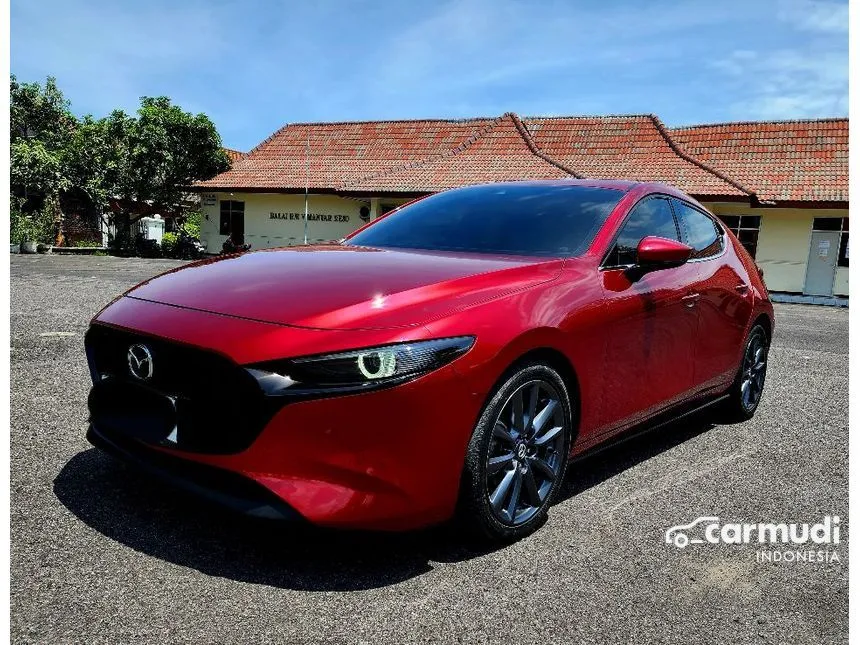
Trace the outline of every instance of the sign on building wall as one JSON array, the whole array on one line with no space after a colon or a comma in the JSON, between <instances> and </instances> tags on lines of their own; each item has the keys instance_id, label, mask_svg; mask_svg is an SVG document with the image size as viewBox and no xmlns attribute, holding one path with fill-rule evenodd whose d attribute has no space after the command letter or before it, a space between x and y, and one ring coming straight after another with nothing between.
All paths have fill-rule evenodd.
<instances>
[{"instance_id":1,"label":"sign on building wall","mask_svg":"<svg viewBox=\"0 0 860 645\"><path fill-rule=\"evenodd\" d=\"M350 221L350 215L334 214L308 213L307 218L309 222L336 222L341 223ZM269 219L277 220L298 221L304 221L304 213L290 212L269 212Z\"/></svg>"},{"instance_id":2,"label":"sign on building wall","mask_svg":"<svg viewBox=\"0 0 860 645\"><path fill-rule=\"evenodd\" d=\"M219 229L219 205L228 200L237 207L241 204L241 236L244 243L250 244L252 249L260 249L301 245L305 242L304 195L280 194L215 193L201 195L204 218L201 228L201 240L206 244L208 253L218 253L229 232ZM309 244L324 243L345 237L363 224L360 215L360 209L367 204L360 200L348 199L332 195L310 195L307 223L307 240Z\"/></svg>"}]
</instances>

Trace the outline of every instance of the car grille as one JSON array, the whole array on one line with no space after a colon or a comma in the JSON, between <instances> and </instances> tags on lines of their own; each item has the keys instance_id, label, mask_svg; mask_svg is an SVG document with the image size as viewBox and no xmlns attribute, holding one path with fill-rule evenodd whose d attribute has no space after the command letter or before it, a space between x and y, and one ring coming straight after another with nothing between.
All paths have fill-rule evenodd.
<instances>
[{"instance_id":1,"label":"car grille","mask_svg":"<svg viewBox=\"0 0 860 645\"><path fill-rule=\"evenodd\" d=\"M166 340L99 325L92 325L85 338L88 360L94 383L89 397L90 419L95 427L132 437L148 443L198 453L225 454L240 452L250 446L276 410L246 371L225 357L215 353ZM135 344L146 345L152 356L152 377L143 381L131 375L128 360L128 349Z\"/></svg>"}]
</instances>

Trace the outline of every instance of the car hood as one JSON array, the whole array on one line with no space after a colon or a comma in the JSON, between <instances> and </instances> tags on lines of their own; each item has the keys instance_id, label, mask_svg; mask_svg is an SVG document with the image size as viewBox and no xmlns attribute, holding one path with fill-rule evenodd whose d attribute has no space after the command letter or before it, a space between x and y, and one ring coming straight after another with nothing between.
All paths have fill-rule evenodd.
<instances>
[{"instance_id":1,"label":"car hood","mask_svg":"<svg viewBox=\"0 0 860 645\"><path fill-rule=\"evenodd\" d=\"M203 260L160 275L130 290L125 296L196 310L278 324L327 329L385 328L419 325L449 313L551 280L559 274L563 261L556 259L381 249L330 245L267 250Z\"/></svg>"}]
</instances>

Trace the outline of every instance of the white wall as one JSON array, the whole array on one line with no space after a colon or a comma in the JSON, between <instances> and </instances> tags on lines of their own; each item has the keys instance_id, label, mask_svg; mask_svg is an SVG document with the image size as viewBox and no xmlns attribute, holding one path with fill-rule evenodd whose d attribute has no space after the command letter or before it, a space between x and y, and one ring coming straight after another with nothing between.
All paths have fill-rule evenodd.
<instances>
[{"instance_id":1,"label":"white wall","mask_svg":"<svg viewBox=\"0 0 860 645\"><path fill-rule=\"evenodd\" d=\"M201 241L205 243L208 253L219 253L227 236L219 234L220 204L222 200L244 201L245 205L245 244L252 244L252 249L270 248L303 244L304 237L304 195L257 193L203 193L201 201L204 216L201 228ZM328 195L310 194L308 201L308 243L324 242L341 238L364 224L359 215L361 206L370 206L369 202Z\"/></svg>"}]
</instances>

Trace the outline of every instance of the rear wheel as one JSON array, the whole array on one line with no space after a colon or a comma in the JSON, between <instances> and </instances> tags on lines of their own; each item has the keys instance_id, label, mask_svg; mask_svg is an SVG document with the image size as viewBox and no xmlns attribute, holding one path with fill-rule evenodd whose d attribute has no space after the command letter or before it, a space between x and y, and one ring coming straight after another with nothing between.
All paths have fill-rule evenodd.
<instances>
[{"instance_id":1,"label":"rear wheel","mask_svg":"<svg viewBox=\"0 0 860 645\"><path fill-rule=\"evenodd\" d=\"M566 470L572 431L571 406L567 389L561 376L549 366L541 363L532 363L517 369L493 394L473 433L467 453L460 504L461 520L480 535L496 540L512 540L521 538L540 527L546 519L547 511L561 485Z\"/></svg>"},{"instance_id":2,"label":"rear wheel","mask_svg":"<svg viewBox=\"0 0 860 645\"><path fill-rule=\"evenodd\" d=\"M739 372L729 392L729 396L723 404L723 411L728 421L742 421L750 419L754 414L759 404L762 395L766 377L769 342L768 334L762 325L756 324L748 335Z\"/></svg>"}]
</instances>

